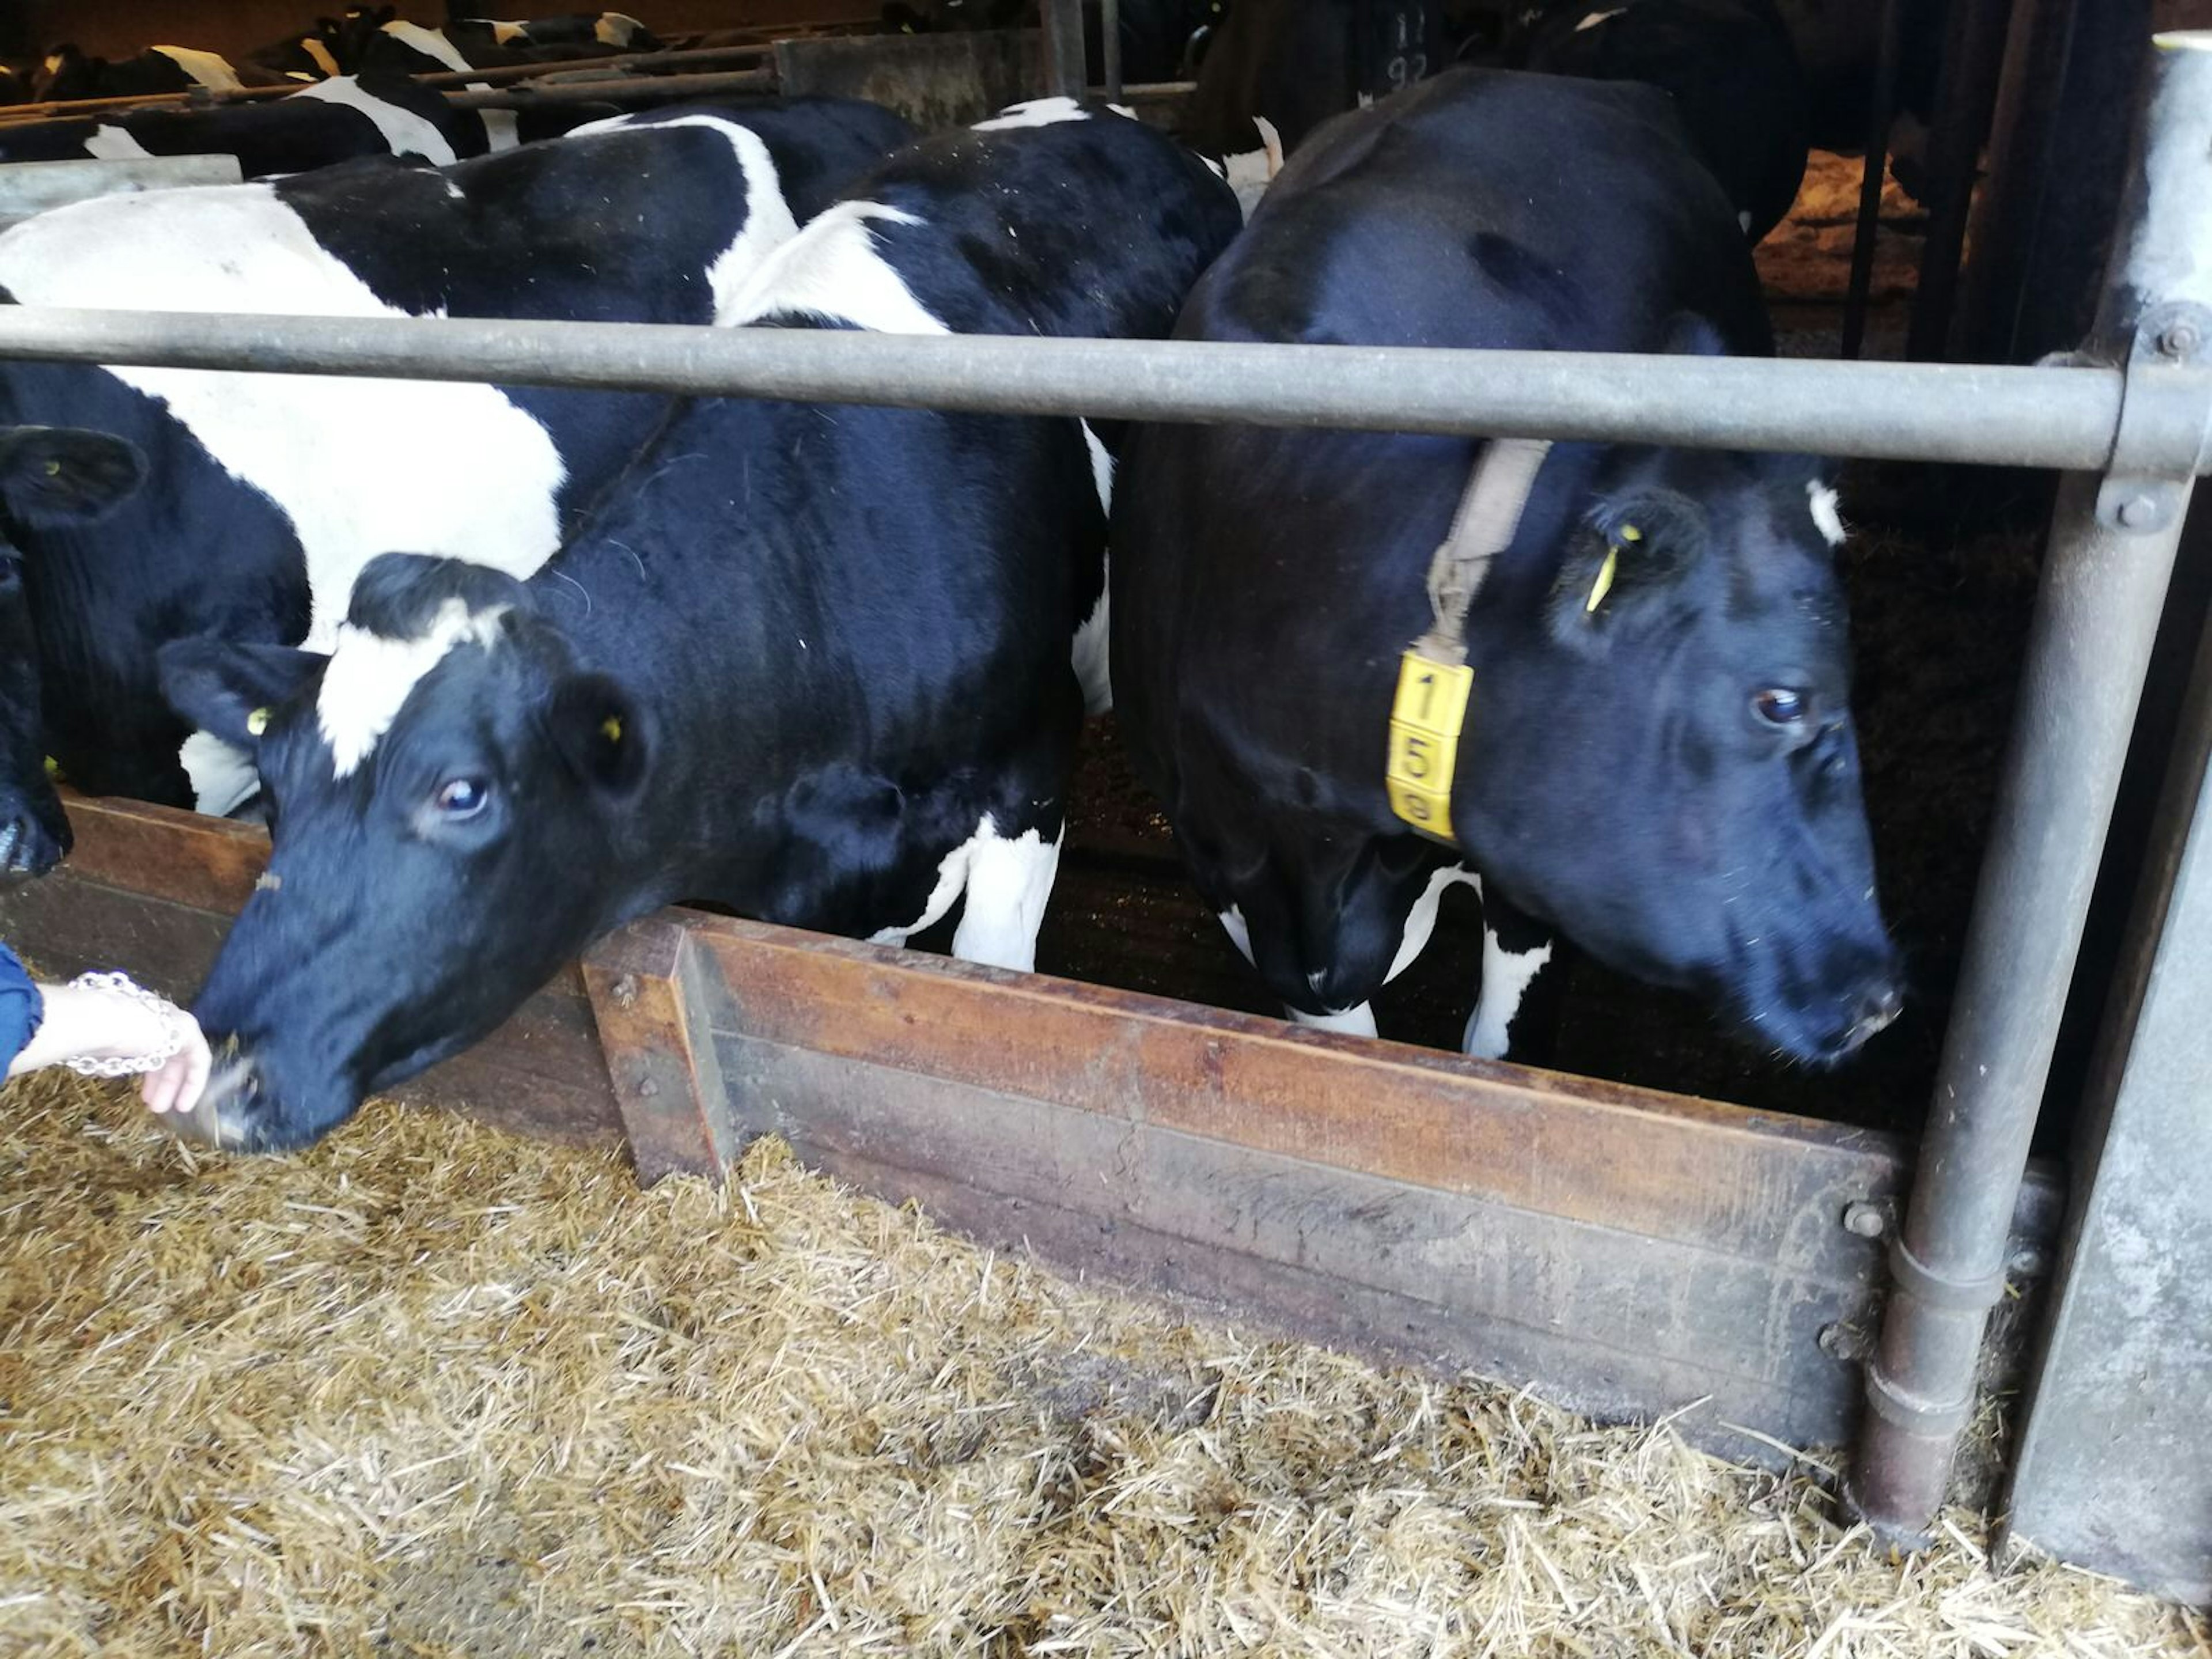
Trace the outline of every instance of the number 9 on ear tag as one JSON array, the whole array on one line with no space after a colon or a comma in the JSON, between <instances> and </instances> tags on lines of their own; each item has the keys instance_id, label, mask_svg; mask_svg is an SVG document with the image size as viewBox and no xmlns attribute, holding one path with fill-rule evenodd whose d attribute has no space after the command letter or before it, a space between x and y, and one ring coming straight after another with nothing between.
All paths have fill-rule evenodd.
<instances>
[{"instance_id":1,"label":"number 9 on ear tag","mask_svg":"<svg viewBox=\"0 0 2212 1659\"><path fill-rule=\"evenodd\" d=\"M1403 656L1389 726L1389 747L1384 781L1393 813L1419 831L1448 842L1454 838L1449 810L1456 750L1471 692L1473 672L1468 665L1441 663L1409 648Z\"/></svg>"}]
</instances>

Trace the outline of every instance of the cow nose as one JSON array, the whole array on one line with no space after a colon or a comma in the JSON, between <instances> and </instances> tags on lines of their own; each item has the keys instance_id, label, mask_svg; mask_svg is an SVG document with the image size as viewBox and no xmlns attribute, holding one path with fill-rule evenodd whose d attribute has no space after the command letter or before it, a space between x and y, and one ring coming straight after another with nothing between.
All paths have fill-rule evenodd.
<instances>
[{"instance_id":1,"label":"cow nose","mask_svg":"<svg viewBox=\"0 0 2212 1659\"><path fill-rule=\"evenodd\" d=\"M45 874L59 861L66 849L30 811L24 811L0 818L0 883L11 883Z\"/></svg>"},{"instance_id":2,"label":"cow nose","mask_svg":"<svg viewBox=\"0 0 2212 1659\"><path fill-rule=\"evenodd\" d=\"M263 1093L264 1083L252 1056L237 1048L234 1040L219 1048L209 1083L192 1113L173 1115L167 1120L173 1133L182 1139L228 1150L250 1149L254 1140L253 1111Z\"/></svg>"}]
</instances>

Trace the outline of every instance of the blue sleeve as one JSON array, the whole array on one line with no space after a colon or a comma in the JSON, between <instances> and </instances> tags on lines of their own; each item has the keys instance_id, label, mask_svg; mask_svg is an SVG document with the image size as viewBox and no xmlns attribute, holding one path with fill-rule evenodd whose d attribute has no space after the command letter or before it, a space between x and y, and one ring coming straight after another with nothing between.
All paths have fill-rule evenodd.
<instances>
[{"instance_id":1,"label":"blue sleeve","mask_svg":"<svg viewBox=\"0 0 2212 1659\"><path fill-rule=\"evenodd\" d=\"M17 1055L38 1031L43 1013L42 999L17 957L3 944L0 944L0 1073Z\"/></svg>"}]
</instances>

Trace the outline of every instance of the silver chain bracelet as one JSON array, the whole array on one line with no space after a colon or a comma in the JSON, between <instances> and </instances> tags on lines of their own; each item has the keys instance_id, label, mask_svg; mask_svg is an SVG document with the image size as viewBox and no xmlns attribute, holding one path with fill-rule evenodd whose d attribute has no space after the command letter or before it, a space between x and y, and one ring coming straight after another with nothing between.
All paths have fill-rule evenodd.
<instances>
[{"instance_id":1,"label":"silver chain bracelet","mask_svg":"<svg viewBox=\"0 0 2212 1659\"><path fill-rule=\"evenodd\" d=\"M61 1062L77 1074L91 1078L112 1079L156 1072L184 1048L189 1035L179 1021L179 1012L168 1000L140 987L121 972L87 972L70 982L71 989L113 991L152 1010L160 1020L167 1040L165 1047L157 1054L118 1057L80 1057Z\"/></svg>"}]
</instances>

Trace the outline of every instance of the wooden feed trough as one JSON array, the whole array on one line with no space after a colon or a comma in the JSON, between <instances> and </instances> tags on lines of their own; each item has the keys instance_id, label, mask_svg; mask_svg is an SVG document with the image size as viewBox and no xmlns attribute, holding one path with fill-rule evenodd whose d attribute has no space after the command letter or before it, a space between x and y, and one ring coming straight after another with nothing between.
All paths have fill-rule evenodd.
<instances>
[{"instance_id":1,"label":"wooden feed trough","mask_svg":"<svg viewBox=\"0 0 2212 1659\"><path fill-rule=\"evenodd\" d=\"M1743 1456L1846 1440L1861 1407L1859 1359L1875 1330L1885 1241L1910 1176L1910 1148L1881 1134L1293 1026L1173 1001L678 909L605 939L484 1042L402 1091L520 1133L571 1141L627 1141L643 1181L680 1171L714 1175L750 1136L781 1133L809 1164L997 1246L1028 1246L1060 1267L1200 1302L1240 1321L1411 1362L1538 1384L1547 1397L1607 1417L1651 1417L1705 1401L1682 1425L1695 1439ZM0 932L49 975L121 963L173 995L194 992L266 859L260 830L155 806L70 798L76 853L52 877L0 893ZM2014 1224L2033 1243L2056 1227L2056 1189L2032 1180Z\"/></svg>"}]
</instances>

